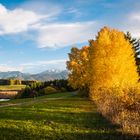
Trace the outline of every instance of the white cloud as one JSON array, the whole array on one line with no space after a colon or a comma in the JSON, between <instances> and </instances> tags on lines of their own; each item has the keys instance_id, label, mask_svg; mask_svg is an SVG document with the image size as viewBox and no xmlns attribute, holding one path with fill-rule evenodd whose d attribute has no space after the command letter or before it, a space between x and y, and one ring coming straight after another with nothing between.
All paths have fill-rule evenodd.
<instances>
[{"instance_id":1,"label":"white cloud","mask_svg":"<svg viewBox=\"0 0 140 140\"><path fill-rule=\"evenodd\" d=\"M74 45L80 43L86 42L90 39L93 38L93 33L96 32L97 24L98 26L97 22L93 21L82 22L68 23L58 23L54 22L53 18L57 18L59 13L60 15L62 9L58 6L54 6L48 4L47 7L51 10L47 12L49 13L44 12L46 6L44 3L44 6L42 5L42 11L41 8L40 8L35 11L36 7L37 9L37 2L36 4L35 2L34 5L29 4L29 6L25 5L19 7L12 10L10 10L5 7L1 4L0 5L0 35L11 34L20 33L17 35L23 35L24 37L24 33L32 34L33 38L34 39L31 40L36 42L39 48L45 48L43 47L54 48L58 48L70 45ZM73 13L77 13L77 9L69 9L70 11L68 12ZM34 31L32 32L27 32L29 31ZM23 39L26 40L26 37ZM43 3L38 3L39 6L39 4ZM52 9L55 8L55 10ZM34 33L35 30L35 35Z\"/></svg>"},{"instance_id":2,"label":"white cloud","mask_svg":"<svg viewBox=\"0 0 140 140\"><path fill-rule=\"evenodd\" d=\"M20 67L9 66L5 64L0 64L0 70L1 72L14 71L22 71L22 68Z\"/></svg>"},{"instance_id":3,"label":"white cloud","mask_svg":"<svg viewBox=\"0 0 140 140\"><path fill-rule=\"evenodd\" d=\"M36 14L36 12L40 14L48 13L47 14L51 16L49 17L53 17L61 13L61 12L63 8L62 9L61 5L57 4L57 6L55 3L51 3L47 1L47 2L43 0L39 0L33 1L35 0L32 0L24 2L23 1L22 5L19 6L23 9L25 9L30 11L34 11Z\"/></svg>"},{"instance_id":4,"label":"white cloud","mask_svg":"<svg viewBox=\"0 0 140 140\"><path fill-rule=\"evenodd\" d=\"M83 14L80 10L73 7L70 8L66 10L66 13L71 14L72 14L77 18L81 17Z\"/></svg>"},{"instance_id":5,"label":"white cloud","mask_svg":"<svg viewBox=\"0 0 140 140\"><path fill-rule=\"evenodd\" d=\"M35 73L44 71L48 69L57 69L57 68L62 70L66 69L66 61L68 60L64 59L59 59L55 60L48 60L40 61L25 63L23 63L17 66L13 66L11 62L11 64L0 64L0 70L1 72L14 71L20 71L25 73L26 72Z\"/></svg>"},{"instance_id":6,"label":"white cloud","mask_svg":"<svg viewBox=\"0 0 140 140\"><path fill-rule=\"evenodd\" d=\"M54 60L48 61L49 60L45 61L38 61L35 63L31 62L31 63L20 64L22 65L20 66L23 72L38 73L46 70L53 69L58 69L62 70L66 69L66 60Z\"/></svg>"},{"instance_id":7,"label":"white cloud","mask_svg":"<svg viewBox=\"0 0 140 140\"><path fill-rule=\"evenodd\" d=\"M49 48L55 48L62 47L79 43L82 43L89 40L89 39L93 38L93 35L96 30L97 26L97 22L93 21L89 22L79 22L73 23L57 24L53 24L42 26L40 28L38 39L38 41L37 39L40 48L48 47Z\"/></svg>"},{"instance_id":8,"label":"white cloud","mask_svg":"<svg viewBox=\"0 0 140 140\"><path fill-rule=\"evenodd\" d=\"M30 71L32 73L41 72L46 70L47 69L58 69L56 68L61 69L66 69L66 59L59 59L55 60L48 60L33 62L25 63L20 65L20 69L24 72L28 72Z\"/></svg>"},{"instance_id":9,"label":"white cloud","mask_svg":"<svg viewBox=\"0 0 140 140\"><path fill-rule=\"evenodd\" d=\"M17 8L13 10L10 10L5 7L1 4L0 5L0 32L1 36L3 34L9 34L21 32L26 31L32 28L32 26L36 24L41 21L41 20L45 18L45 19L49 18L49 15L41 15L34 12L33 11L25 10L21 8Z\"/></svg>"},{"instance_id":10,"label":"white cloud","mask_svg":"<svg viewBox=\"0 0 140 140\"><path fill-rule=\"evenodd\" d=\"M129 15L129 23L128 21L129 25L129 28L127 29L131 29L130 30L134 36L140 38L140 11L136 11L138 12L134 12Z\"/></svg>"},{"instance_id":11,"label":"white cloud","mask_svg":"<svg viewBox=\"0 0 140 140\"><path fill-rule=\"evenodd\" d=\"M35 62L32 62L21 64L21 67L28 67L41 66L46 65L44 66L54 65L65 64L66 63L66 59L58 59L56 60L48 60L44 61L46 60L42 61L38 61L34 63Z\"/></svg>"},{"instance_id":12,"label":"white cloud","mask_svg":"<svg viewBox=\"0 0 140 140\"><path fill-rule=\"evenodd\" d=\"M132 36L138 38L140 38L140 11L133 11L129 13L128 13L122 21L122 24L120 28L124 31L127 32L127 31L131 32Z\"/></svg>"},{"instance_id":13,"label":"white cloud","mask_svg":"<svg viewBox=\"0 0 140 140\"><path fill-rule=\"evenodd\" d=\"M129 16L130 21L131 20L140 22L140 12L133 12L135 13L131 13Z\"/></svg>"}]
</instances>

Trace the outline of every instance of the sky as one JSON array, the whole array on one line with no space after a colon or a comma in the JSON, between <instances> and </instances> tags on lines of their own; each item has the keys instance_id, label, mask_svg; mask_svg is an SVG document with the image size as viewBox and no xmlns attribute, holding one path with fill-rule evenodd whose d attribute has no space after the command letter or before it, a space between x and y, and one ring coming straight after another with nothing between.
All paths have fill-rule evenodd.
<instances>
[{"instance_id":1,"label":"sky","mask_svg":"<svg viewBox=\"0 0 140 140\"><path fill-rule=\"evenodd\" d=\"M68 59L68 54L72 47L76 47L80 48L85 45L88 45L88 40L94 39L100 29L104 26L108 26L112 28L116 28L124 32L129 31L133 37L140 38L140 0L0 0L0 71L19 71L27 73L38 73L49 69L58 69L62 70L66 69L66 62Z\"/></svg>"}]
</instances>

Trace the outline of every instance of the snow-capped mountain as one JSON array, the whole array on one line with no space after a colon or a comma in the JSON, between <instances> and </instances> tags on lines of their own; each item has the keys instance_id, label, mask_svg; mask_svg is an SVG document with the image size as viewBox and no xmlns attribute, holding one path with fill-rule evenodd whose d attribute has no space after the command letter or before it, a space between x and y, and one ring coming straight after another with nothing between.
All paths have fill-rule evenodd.
<instances>
[{"instance_id":1,"label":"snow-capped mountain","mask_svg":"<svg viewBox=\"0 0 140 140\"><path fill-rule=\"evenodd\" d=\"M40 73L36 74L23 73L19 71L12 71L4 72L0 72L0 79L13 79L17 78L15 79L28 80L34 80L43 81L47 81L57 79L66 79L68 76L68 71L66 70L61 70L53 69L51 70L47 70Z\"/></svg>"}]
</instances>

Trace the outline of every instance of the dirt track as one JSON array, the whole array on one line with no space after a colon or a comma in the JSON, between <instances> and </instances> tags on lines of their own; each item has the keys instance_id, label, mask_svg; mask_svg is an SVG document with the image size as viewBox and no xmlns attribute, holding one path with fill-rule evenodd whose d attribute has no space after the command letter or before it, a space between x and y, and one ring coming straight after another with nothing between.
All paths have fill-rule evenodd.
<instances>
[{"instance_id":1,"label":"dirt track","mask_svg":"<svg viewBox=\"0 0 140 140\"><path fill-rule=\"evenodd\" d=\"M17 106L26 105L24 106L29 105L35 103L41 102L45 102L53 100L57 100L66 98L66 96L62 97L56 98L50 98L42 99L38 100L36 99L32 101L28 101L20 103L8 103L8 101L6 105L6 103L1 105L0 104L0 108L5 107L10 107Z\"/></svg>"}]
</instances>

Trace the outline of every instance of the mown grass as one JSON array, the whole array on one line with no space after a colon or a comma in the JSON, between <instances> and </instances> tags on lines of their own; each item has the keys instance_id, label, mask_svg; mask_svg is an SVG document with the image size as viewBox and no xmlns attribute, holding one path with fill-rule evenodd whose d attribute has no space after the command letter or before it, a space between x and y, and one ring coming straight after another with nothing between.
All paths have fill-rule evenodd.
<instances>
[{"instance_id":1,"label":"mown grass","mask_svg":"<svg viewBox=\"0 0 140 140\"><path fill-rule=\"evenodd\" d=\"M24 86L26 85L0 85L0 90L7 90L5 91L12 90L20 90L26 87Z\"/></svg>"},{"instance_id":2,"label":"mown grass","mask_svg":"<svg viewBox=\"0 0 140 140\"><path fill-rule=\"evenodd\" d=\"M61 97L55 94L37 98L36 99L26 99L22 100L22 102L26 101L26 103L18 106L6 107L0 107L0 140L12 140L10 139L19 140L29 139L38 140L77 140L114 140L133 139L130 136L122 135L118 126L113 125L98 113L94 104L87 99L79 98L80 97L75 97L73 93L61 93ZM13 103L19 103L22 99L10 101ZM64 96L65 94L67 96L63 99L59 98ZM7 104L11 102L6 102L2 104ZM51 100L52 97L55 100ZM32 103L31 100L35 100Z\"/></svg>"}]
</instances>

